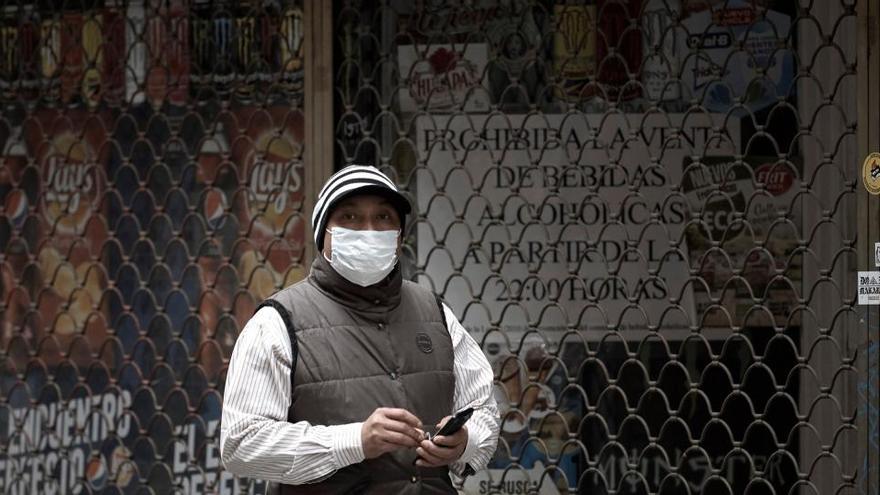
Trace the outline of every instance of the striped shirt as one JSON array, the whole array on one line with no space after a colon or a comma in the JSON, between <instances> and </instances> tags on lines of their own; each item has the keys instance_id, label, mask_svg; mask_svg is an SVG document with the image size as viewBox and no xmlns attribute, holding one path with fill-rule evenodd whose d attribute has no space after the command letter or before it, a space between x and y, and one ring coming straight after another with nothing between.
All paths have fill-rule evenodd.
<instances>
[{"instance_id":1,"label":"striped shirt","mask_svg":"<svg viewBox=\"0 0 880 495\"><path fill-rule=\"evenodd\" d=\"M288 484L300 484L322 481L340 469L364 460L360 422L340 425L313 425L304 421L293 423L287 421L288 408L291 403L291 379L292 354L290 341L282 318L274 308L264 307L257 312L246 325L237 341L229 364L224 395L220 441L221 459L228 470L238 475ZM484 353L445 304L444 311L453 346L455 383L454 406L456 411L469 407L476 408L467 424L468 442L461 458L449 468L454 475L461 475L468 463L475 471L484 468L495 450L499 428L499 416L493 393L493 373Z\"/></svg>"}]
</instances>

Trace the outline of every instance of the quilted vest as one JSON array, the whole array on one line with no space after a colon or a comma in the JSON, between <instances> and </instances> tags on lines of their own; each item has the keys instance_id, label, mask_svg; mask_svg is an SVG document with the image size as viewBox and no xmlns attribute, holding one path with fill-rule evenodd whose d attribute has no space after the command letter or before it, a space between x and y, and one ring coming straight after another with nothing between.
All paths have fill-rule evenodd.
<instances>
[{"instance_id":1,"label":"quilted vest","mask_svg":"<svg viewBox=\"0 0 880 495\"><path fill-rule=\"evenodd\" d=\"M273 295L262 304L276 308L285 322L292 345L295 363L292 379L292 400L287 419L292 422L307 421L312 424L335 425L364 421L378 407L404 408L416 415L424 424L433 426L442 418L453 413L454 376L452 343L438 299L429 290L402 279L399 266L382 282L366 288L353 284L339 275L320 255L312 265L308 278ZM281 494L367 493L374 494L456 494L446 468L420 468L414 465L415 449L403 449L341 469L321 482L296 486L280 486Z\"/></svg>"}]
</instances>

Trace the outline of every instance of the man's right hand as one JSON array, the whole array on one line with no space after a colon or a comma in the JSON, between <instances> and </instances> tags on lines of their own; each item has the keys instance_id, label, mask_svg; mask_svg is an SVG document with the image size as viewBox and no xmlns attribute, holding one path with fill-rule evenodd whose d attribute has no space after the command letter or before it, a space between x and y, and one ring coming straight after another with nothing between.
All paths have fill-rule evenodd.
<instances>
[{"instance_id":1,"label":"man's right hand","mask_svg":"<svg viewBox=\"0 0 880 495\"><path fill-rule=\"evenodd\" d=\"M407 410L395 408L377 408L362 425L361 436L364 454L367 460L401 448L414 448L418 446L420 441L425 438L424 431L420 429L421 421Z\"/></svg>"}]
</instances>

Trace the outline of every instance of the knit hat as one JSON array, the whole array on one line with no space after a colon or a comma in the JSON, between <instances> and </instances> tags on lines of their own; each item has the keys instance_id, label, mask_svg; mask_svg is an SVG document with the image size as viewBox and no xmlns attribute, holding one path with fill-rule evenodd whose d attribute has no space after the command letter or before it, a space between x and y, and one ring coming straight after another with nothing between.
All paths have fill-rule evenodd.
<instances>
[{"instance_id":1,"label":"knit hat","mask_svg":"<svg viewBox=\"0 0 880 495\"><path fill-rule=\"evenodd\" d=\"M405 225L405 215L411 212L411 205L407 198L399 191L394 182L374 166L356 165L349 165L331 176L319 193L312 216L312 224L316 244L319 250L323 250L323 239L327 222L334 207L345 198L360 194L375 194L387 198L396 209L401 219L401 225Z\"/></svg>"}]
</instances>

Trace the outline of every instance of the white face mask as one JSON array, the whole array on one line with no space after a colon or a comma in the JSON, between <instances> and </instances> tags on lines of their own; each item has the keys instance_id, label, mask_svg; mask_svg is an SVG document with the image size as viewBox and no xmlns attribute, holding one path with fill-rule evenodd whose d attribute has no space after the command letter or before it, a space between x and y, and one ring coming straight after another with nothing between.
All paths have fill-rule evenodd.
<instances>
[{"instance_id":1,"label":"white face mask","mask_svg":"<svg viewBox=\"0 0 880 495\"><path fill-rule=\"evenodd\" d=\"M383 231L361 230L353 230L340 227L334 227L328 230L332 236L330 264L340 275L353 283L365 287L378 283L386 277L393 269L397 261L397 252L399 231L395 230Z\"/></svg>"}]
</instances>

